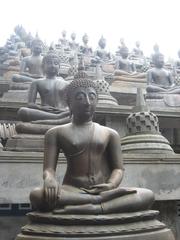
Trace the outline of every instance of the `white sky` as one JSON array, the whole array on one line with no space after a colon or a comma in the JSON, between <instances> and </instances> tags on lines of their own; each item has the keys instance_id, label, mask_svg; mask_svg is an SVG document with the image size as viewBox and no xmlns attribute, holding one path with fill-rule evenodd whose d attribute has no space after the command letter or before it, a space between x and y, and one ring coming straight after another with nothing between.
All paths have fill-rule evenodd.
<instances>
[{"instance_id":1,"label":"white sky","mask_svg":"<svg viewBox=\"0 0 180 240\"><path fill-rule=\"evenodd\" d=\"M70 34L74 31L77 35L77 41L81 42L82 36L86 31L89 37L89 43L95 50L98 41L102 34L107 39L107 50L116 51L120 38L124 38L126 43L130 50L133 48L136 40L141 41L141 47L146 55L150 55L154 44L158 43L160 47L160 51L168 57L177 57L177 52L180 48L180 35L179 31L180 19L180 0L1 0L0 27L1 31L0 36L0 46L4 45L6 40L13 32L14 26L21 24L26 30L34 35L38 31L40 38L48 43L56 42L61 35L62 30L67 30L67 38L70 38Z\"/></svg>"}]
</instances>

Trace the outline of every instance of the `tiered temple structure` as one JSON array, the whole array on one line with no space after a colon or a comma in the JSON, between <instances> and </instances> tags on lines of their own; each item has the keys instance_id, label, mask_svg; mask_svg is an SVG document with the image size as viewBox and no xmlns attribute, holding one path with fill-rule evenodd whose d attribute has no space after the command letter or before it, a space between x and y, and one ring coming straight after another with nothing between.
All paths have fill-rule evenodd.
<instances>
[{"instance_id":1,"label":"tiered temple structure","mask_svg":"<svg viewBox=\"0 0 180 240\"><path fill-rule=\"evenodd\" d=\"M13 239L21 232L16 239L52 239L65 238L80 239L141 239L168 239L180 239L179 225L180 175L180 130L179 119L180 107L178 78L179 80L178 64L167 68L162 55L156 47L152 57L145 57L140 47L140 42L136 42L136 46L131 52L121 38L121 45L115 54L106 51L106 39L101 37L95 50L90 46L88 34L83 34L82 43L76 42L76 34L72 33L69 40L66 31L62 31L62 36L57 43L50 46L32 47L33 42L42 42L38 36L34 37L21 26L17 26L14 33L0 50L0 192L0 220L4 225L4 230L0 231L0 239ZM115 129L107 131L117 132L121 136L112 151L111 143L107 146L108 154L113 155L118 151L117 156L121 158L119 149L121 141L125 172L121 182L122 190L112 186L111 179L116 179L117 175L110 176L111 169L105 164L92 169L103 168L103 174L100 181L97 173L89 177L90 185L83 186L77 177L67 170L67 160L76 156L76 150L85 155L85 159L95 156L96 150L102 147L107 136L101 129ZM49 213L42 213L38 206L38 194L31 194L31 204L41 212L32 212L29 197L30 192L37 186L43 186L42 171L48 166L50 158L55 160L57 179L58 183L68 185L68 192L73 192L71 187L84 188L83 200L86 206L74 207L68 195L58 209L52 208ZM94 101L98 92L98 100L96 109L86 108L85 113L86 117L94 110L93 124L78 127L83 129L72 128L74 132L63 135L63 142L69 139L69 143L73 141L71 152L66 151L70 145L62 146L63 154L60 150L59 157L55 148L50 151L46 147L44 163L44 138L47 131L52 128L61 129L65 126L71 126L76 110L80 114L83 109L83 101ZM68 109L67 90L72 81L78 83L78 78L84 78L96 85L96 93L84 90L75 98L76 89L72 90L71 98L75 99L71 103L72 108ZM31 68L27 66L21 71L22 63L29 63L28 59L40 59L36 65L39 74L33 75ZM104 187L111 191L108 197L102 194L107 201L101 205L107 210L102 214L98 204L102 202L100 190ZM121 194L128 198L126 211L122 212L116 200ZM134 204L137 200L135 196L141 188L148 189L143 198L141 204ZM94 131L92 126L99 132L95 134L98 141L91 145L91 135ZM57 146L53 141L57 143L56 138L50 137L46 142L53 146ZM82 174L85 164L79 163L78 174ZM34 76L31 80L18 82L13 79L21 79ZM27 219L25 215L26 212L31 223L20 230L26 223ZM154 192L155 202L149 210L153 198L150 191ZM96 147L91 154L86 154L92 146ZM76 188L75 193L78 205L83 205L76 194ZM52 174L46 171L44 179ZM52 133L56 135L56 130L51 130L47 134ZM99 191L97 195L93 195L93 191ZM82 107L74 106L78 102ZM94 188L91 185L101 185ZM114 202L109 206L109 200ZM84 115L77 119L82 120ZM51 200L55 197L50 194ZM135 191L130 188L135 186ZM78 209L82 210L81 215Z\"/></svg>"}]
</instances>

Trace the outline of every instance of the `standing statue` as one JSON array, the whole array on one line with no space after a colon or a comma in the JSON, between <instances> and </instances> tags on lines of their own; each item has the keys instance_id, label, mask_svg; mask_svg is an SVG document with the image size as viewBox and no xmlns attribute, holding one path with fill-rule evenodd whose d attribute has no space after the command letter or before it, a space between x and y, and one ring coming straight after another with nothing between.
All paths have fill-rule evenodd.
<instances>
[{"instance_id":1,"label":"standing statue","mask_svg":"<svg viewBox=\"0 0 180 240\"><path fill-rule=\"evenodd\" d=\"M43 47L43 42L39 39L34 39L32 42L32 55L30 56L24 57L22 60L20 68L20 73L18 74L14 74L12 78L13 81L16 82L31 82L35 80L43 77L42 64L42 55L41 55Z\"/></svg>"},{"instance_id":2,"label":"standing statue","mask_svg":"<svg viewBox=\"0 0 180 240\"><path fill-rule=\"evenodd\" d=\"M135 211L148 209L153 202L154 196L151 190L135 188L127 188L119 187L122 180L124 171L121 151L120 138L118 133L114 130L96 123L92 121L97 102L97 96L96 87L92 80L80 79L70 83L67 89L67 100L70 112L72 113L72 122L67 124L55 127L48 131L45 136L44 171L43 176L44 180L44 184L43 188L37 188L30 193L30 198L33 208L45 211L56 209L58 213L79 214L103 214ZM64 151L67 161L67 168L62 185L60 186L55 177L57 163L60 150Z\"/></svg>"},{"instance_id":3,"label":"standing statue","mask_svg":"<svg viewBox=\"0 0 180 240\"><path fill-rule=\"evenodd\" d=\"M153 57L153 63L155 67L151 68L147 73L147 83L148 85L146 89L147 93L163 93L174 94L178 94L180 93L180 89L179 86L175 86L173 77L170 71L166 70L164 67L164 55L158 52L159 53L154 54Z\"/></svg>"},{"instance_id":4,"label":"standing statue","mask_svg":"<svg viewBox=\"0 0 180 240\"><path fill-rule=\"evenodd\" d=\"M43 58L42 67L45 74L46 78L38 80L33 81L30 86L28 98L28 107L23 107L19 109L18 114L18 118L24 122L28 122L33 121L34 124L20 123L16 127L18 132L26 132L31 133L31 131L35 133L40 131L40 124L51 124L55 125L65 123L70 121L69 112L65 98L65 90L68 84L63 78L59 77L57 79L57 73L58 75L60 61L58 56L55 52L51 51ZM41 105L36 104L37 94L39 94L41 101ZM49 129L49 126L47 125L47 129Z\"/></svg>"}]
</instances>

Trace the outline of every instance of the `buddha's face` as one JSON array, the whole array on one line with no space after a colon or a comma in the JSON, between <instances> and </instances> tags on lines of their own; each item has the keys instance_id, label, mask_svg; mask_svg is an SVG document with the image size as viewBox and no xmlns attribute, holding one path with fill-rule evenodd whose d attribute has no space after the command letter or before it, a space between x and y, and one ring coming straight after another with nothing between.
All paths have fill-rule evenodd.
<instances>
[{"instance_id":1,"label":"buddha's face","mask_svg":"<svg viewBox=\"0 0 180 240\"><path fill-rule=\"evenodd\" d=\"M66 31L62 31L62 34L63 38L66 38Z\"/></svg>"},{"instance_id":2,"label":"buddha's face","mask_svg":"<svg viewBox=\"0 0 180 240\"><path fill-rule=\"evenodd\" d=\"M43 48L41 43L40 42L35 44L34 44L32 48L32 51L37 54L40 54L41 53Z\"/></svg>"},{"instance_id":3,"label":"buddha's face","mask_svg":"<svg viewBox=\"0 0 180 240\"><path fill-rule=\"evenodd\" d=\"M71 97L70 105L70 109L73 115L76 119L83 120L87 120L91 119L95 111L97 102L97 94L94 88L90 87L77 87L74 91Z\"/></svg>"},{"instance_id":4,"label":"buddha's face","mask_svg":"<svg viewBox=\"0 0 180 240\"><path fill-rule=\"evenodd\" d=\"M49 76L57 76L59 71L59 59L56 57L50 57L48 58L47 58L43 66L44 73Z\"/></svg>"},{"instance_id":5,"label":"buddha's face","mask_svg":"<svg viewBox=\"0 0 180 240\"><path fill-rule=\"evenodd\" d=\"M155 62L155 66L157 67L161 67L159 68L163 67L164 63L164 56L162 55L160 55L156 57Z\"/></svg>"},{"instance_id":6,"label":"buddha's face","mask_svg":"<svg viewBox=\"0 0 180 240\"><path fill-rule=\"evenodd\" d=\"M84 34L83 39L84 44L87 44L88 42L88 37L89 36L85 35Z\"/></svg>"},{"instance_id":7,"label":"buddha's face","mask_svg":"<svg viewBox=\"0 0 180 240\"><path fill-rule=\"evenodd\" d=\"M129 54L129 52L127 48L121 48L120 53L123 58L127 58Z\"/></svg>"},{"instance_id":8,"label":"buddha's face","mask_svg":"<svg viewBox=\"0 0 180 240\"><path fill-rule=\"evenodd\" d=\"M101 39L99 42L99 45L103 50L106 46L106 40L105 39Z\"/></svg>"},{"instance_id":9,"label":"buddha's face","mask_svg":"<svg viewBox=\"0 0 180 240\"><path fill-rule=\"evenodd\" d=\"M74 42L76 38L76 34L74 33L71 34L71 38Z\"/></svg>"}]
</instances>

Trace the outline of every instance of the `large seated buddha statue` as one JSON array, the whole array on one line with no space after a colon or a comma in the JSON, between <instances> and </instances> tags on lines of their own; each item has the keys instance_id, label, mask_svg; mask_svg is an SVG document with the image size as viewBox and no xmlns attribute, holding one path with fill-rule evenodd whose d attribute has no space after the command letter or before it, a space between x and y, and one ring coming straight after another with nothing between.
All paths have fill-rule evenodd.
<instances>
[{"instance_id":1,"label":"large seated buddha statue","mask_svg":"<svg viewBox=\"0 0 180 240\"><path fill-rule=\"evenodd\" d=\"M135 80L143 81L145 78L146 74L144 73L138 73L136 70L135 64L130 60L128 59L129 51L127 47L126 46L122 46L119 51L120 57L117 58L115 65L114 77L114 81L122 80L127 81L137 81Z\"/></svg>"},{"instance_id":2,"label":"large seated buddha statue","mask_svg":"<svg viewBox=\"0 0 180 240\"><path fill-rule=\"evenodd\" d=\"M174 79L172 73L164 68L164 55L159 52L158 52L153 55L153 61L154 67L147 71L147 89L146 87L147 94L147 98L163 98L165 95L170 94L178 94L180 93L180 89L178 85L177 87L174 82Z\"/></svg>"},{"instance_id":3,"label":"large seated buddha statue","mask_svg":"<svg viewBox=\"0 0 180 240\"><path fill-rule=\"evenodd\" d=\"M30 195L30 199L33 207L40 210L58 210L59 213L67 213L72 214L76 213L83 214L100 214L124 212L144 210L149 208L153 202L154 196L151 190L135 188L124 188L119 186L122 180L124 171L122 159L120 140L119 134L114 130L91 121L94 114L97 102L97 94L95 84L90 80L80 79L70 83L67 89L67 100L70 112L72 113L72 122L53 128L46 133L45 138L44 175L44 187L33 190ZM62 185L59 185L55 177L56 168L60 149L64 152L67 160L67 168Z\"/></svg>"},{"instance_id":4,"label":"large seated buddha statue","mask_svg":"<svg viewBox=\"0 0 180 240\"><path fill-rule=\"evenodd\" d=\"M43 177L44 182L43 187L34 189L30 194L30 199L32 206L36 211L28 214L30 223L22 228L22 233L17 236L16 240L37 239L35 240L49 239L53 240L58 239L84 239L95 240L100 239L107 240L111 239L130 240L152 240L156 239L163 240L174 240L172 233L161 223L155 219L156 211L147 210L151 207L154 200L154 196L151 190L139 188L133 188L121 187L124 171L119 134L114 130L96 123L92 121L97 102L97 95L96 88L93 81L85 79L79 79L70 83L67 89L67 100L70 112L72 113L72 122L52 128L46 133L45 138ZM59 184L56 178L56 169L60 150L62 150L67 160L67 166L62 184Z\"/></svg>"},{"instance_id":5,"label":"large seated buddha statue","mask_svg":"<svg viewBox=\"0 0 180 240\"><path fill-rule=\"evenodd\" d=\"M24 57L21 62L20 69L20 73L18 74L14 74L12 78L12 81L18 83L32 82L33 81L37 79L43 78L42 63L42 58L43 58L41 54L42 52L43 44L41 40L39 39L34 39L31 46L32 54L31 56Z\"/></svg>"},{"instance_id":6,"label":"large seated buddha statue","mask_svg":"<svg viewBox=\"0 0 180 240\"><path fill-rule=\"evenodd\" d=\"M72 114L72 122L52 128L45 135L43 174L43 187L32 190L30 194L30 199L32 206L36 211L28 214L30 223L22 228L22 233L17 236L16 240L23 240L34 239L36 240L49 239L53 240L58 239L84 239L95 240L99 239L108 240L126 240L152 240L156 239L163 240L174 240L172 233L165 225L156 220L157 211L153 211L149 210L154 200L154 195L151 190L140 188L129 188L121 186L124 171L119 134L113 129L100 125L92 121L98 98L95 83L91 80L80 78L71 82L67 88L66 96L69 110ZM61 150L62 150L67 161L67 165L62 184L57 181L56 172L58 161L58 156ZM60 164L60 172L63 171Z\"/></svg>"},{"instance_id":7,"label":"large seated buddha statue","mask_svg":"<svg viewBox=\"0 0 180 240\"><path fill-rule=\"evenodd\" d=\"M60 61L58 55L54 51L50 51L42 60L42 67L46 77L43 79L36 80L31 83L28 96L28 106L20 108L18 112L18 117L22 122L16 125L17 132L22 133L43 133L53 125L61 124L70 121L69 112L65 99L65 90L68 84L62 77L57 77ZM36 103L38 93L40 97L41 105Z\"/></svg>"}]
</instances>

